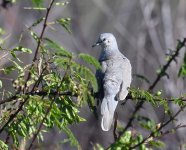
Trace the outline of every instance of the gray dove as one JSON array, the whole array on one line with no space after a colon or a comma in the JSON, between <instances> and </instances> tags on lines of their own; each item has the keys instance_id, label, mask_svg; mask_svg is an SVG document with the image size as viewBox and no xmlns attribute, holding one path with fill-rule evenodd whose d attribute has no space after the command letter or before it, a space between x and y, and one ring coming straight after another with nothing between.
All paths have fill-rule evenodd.
<instances>
[{"instance_id":1,"label":"gray dove","mask_svg":"<svg viewBox=\"0 0 186 150\"><path fill-rule=\"evenodd\" d=\"M124 100L126 97L128 93L128 87L130 87L131 81L132 80L131 73L131 65L129 60L119 51L117 43L115 38L113 34L109 33L104 33L100 35L98 41L91 47L94 47L101 44L102 50L99 60L102 66L101 71L97 71L96 76L98 81L98 85L100 86L99 90L102 96L101 111L101 127L103 131L107 131L110 130L113 120L115 110L117 106L119 100Z\"/></svg>"}]
</instances>

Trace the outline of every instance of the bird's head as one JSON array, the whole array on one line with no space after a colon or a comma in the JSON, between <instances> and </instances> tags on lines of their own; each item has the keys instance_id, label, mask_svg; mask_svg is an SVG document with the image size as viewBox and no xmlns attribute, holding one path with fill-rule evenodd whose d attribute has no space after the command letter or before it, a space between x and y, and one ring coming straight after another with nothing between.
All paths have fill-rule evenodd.
<instances>
[{"instance_id":1,"label":"bird's head","mask_svg":"<svg viewBox=\"0 0 186 150\"><path fill-rule=\"evenodd\" d=\"M117 46L117 43L115 38L113 34L109 33L102 33L99 37L97 42L91 46L94 47L98 45L101 45L103 48L111 46Z\"/></svg>"}]
</instances>

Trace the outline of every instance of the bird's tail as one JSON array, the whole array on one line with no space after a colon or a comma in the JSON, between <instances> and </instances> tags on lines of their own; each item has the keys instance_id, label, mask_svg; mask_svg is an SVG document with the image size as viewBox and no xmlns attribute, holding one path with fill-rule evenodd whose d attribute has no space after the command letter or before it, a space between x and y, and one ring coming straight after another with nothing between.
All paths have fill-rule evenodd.
<instances>
[{"instance_id":1,"label":"bird's tail","mask_svg":"<svg viewBox=\"0 0 186 150\"><path fill-rule=\"evenodd\" d=\"M101 122L101 127L103 131L108 131L111 127L113 121L114 113L118 103L118 101L114 100L114 97L107 97L109 98L104 98L101 105L101 113L102 117Z\"/></svg>"}]
</instances>

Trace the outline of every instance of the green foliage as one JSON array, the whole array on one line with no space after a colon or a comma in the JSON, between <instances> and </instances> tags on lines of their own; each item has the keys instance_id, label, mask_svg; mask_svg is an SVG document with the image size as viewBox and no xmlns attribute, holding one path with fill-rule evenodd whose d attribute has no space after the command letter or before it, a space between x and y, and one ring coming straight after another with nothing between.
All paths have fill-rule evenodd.
<instances>
[{"instance_id":1,"label":"green foliage","mask_svg":"<svg viewBox=\"0 0 186 150\"><path fill-rule=\"evenodd\" d=\"M4 142L0 140L0 149L3 150L8 150L8 145L4 143Z\"/></svg>"},{"instance_id":2,"label":"green foliage","mask_svg":"<svg viewBox=\"0 0 186 150\"><path fill-rule=\"evenodd\" d=\"M93 150L104 150L104 149L101 145L97 143L96 146L95 144Z\"/></svg>"},{"instance_id":3,"label":"green foliage","mask_svg":"<svg viewBox=\"0 0 186 150\"><path fill-rule=\"evenodd\" d=\"M0 35L3 35L5 32L1 27L0 30Z\"/></svg>"},{"instance_id":4,"label":"green foliage","mask_svg":"<svg viewBox=\"0 0 186 150\"><path fill-rule=\"evenodd\" d=\"M79 57L82 59L87 63L93 65L96 69L100 69L100 67L101 67L99 62L97 61L98 60L93 57L87 54L81 53L80 52Z\"/></svg>"},{"instance_id":5,"label":"green foliage","mask_svg":"<svg viewBox=\"0 0 186 150\"><path fill-rule=\"evenodd\" d=\"M120 137L120 139L110 146L109 150L121 150L125 149L126 150L130 150L131 148L132 147L137 144L141 142L143 140L143 136L140 134L138 134L134 136L131 131L126 131L128 132L124 132L126 133ZM138 146L139 150L149 150L145 144L142 144Z\"/></svg>"},{"instance_id":6,"label":"green foliage","mask_svg":"<svg viewBox=\"0 0 186 150\"><path fill-rule=\"evenodd\" d=\"M182 97L180 98L175 98L174 97L173 102L181 107L185 106L186 102L185 104L185 101L183 101Z\"/></svg>"},{"instance_id":7,"label":"green foliage","mask_svg":"<svg viewBox=\"0 0 186 150\"><path fill-rule=\"evenodd\" d=\"M37 42L39 41L39 36L38 38L37 34L32 31L30 31L30 33L34 40Z\"/></svg>"},{"instance_id":8,"label":"green foliage","mask_svg":"<svg viewBox=\"0 0 186 150\"><path fill-rule=\"evenodd\" d=\"M162 76L160 77L167 76L165 77L169 78L169 76L167 72L165 72L164 68L160 67L161 68L156 71L158 75Z\"/></svg>"},{"instance_id":9,"label":"green foliage","mask_svg":"<svg viewBox=\"0 0 186 150\"><path fill-rule=\"evenodd\" d=\"M161 148L165 147L165 145L162 141L156 140L152 137L150 137L146 139L144 139L143 135L134 131L126 131L125 134L122 135L115 143L111 144L111 146L107 149L112 150L124 150L122 149L128 150L138 148L136 149L143 150L151 150L151 147L156 148ZM101 148L97 148L99 149L101 150Z\"/></svg>"},{"instance_id":10,"label":"green foliage","mask_svg":"<svg viewBox=\"0 0 186 150\"><path fill-rule=\"evenodd\" d=\"M140 89L130 88L130 90L132 98L133 99L137 101L143 101L151 103L152 105L157 107L162 106L163 106L164 109L166 113L170 112L170 109L168 105L168 101L161 96L162 92L161 91L157 91L157 93L153 94L148 91L142 90Z\"/></svg>"},{"instance_id":11,"label":"green foliage","mask_svg":"<svg viewBox=\"0 0 186 150\"><path fill-rule=\"evenodd\" d=\"M32 0L33 5L37 7L42 7L43 3L43 0Z\"/></svg>"},{"instance_id":12,"label":"green foliage","mask_svg":"<svg viewBox=\"0 0 186 150\"><path fill-rule=\"evenodd\" d=\"M4 31L1 27L0 30L0 50L2 50L2 46L5 42L5 39L8 37L5 38L1 37L1 36L5 35L6 31L5 33L5 29Z\"/></svg>"},{"instance_id":13,"label":"green foliage","mask_svg":"<svg viewBox=\"0 0 186 150\"><path fill-rule=\"evenodd\" d=\"M72 53L67 50L55 42L47 38L45 38L45 42L46 40L45 44L45 48L49 50L54 51L56 56L57 58L57 56L62 57L72 58Z\"/></svg>"},{"instance_id":14,"label":"green foliage","mask_svg":"<svg viewBox=\"0 0 186 150\"><path fill-rule=\"evenodd\" d=\"M63 143L70 142L71 146L76 146L79 150L80 148L80 147L79 143L69 128L65 126L63 126L63 131L68 135L68 139L65 139Z\"/></svg>"},{"instance_id":15,"label":"green foliage","mask_svg":"<svg viewBox=\"0 0 186 150\"><path fill-rule=\"evenodd\" d=\"M22 61L17 57L17 56L15 52L27 53L31 54L32 52L32 50L27 48L21 47L23 46L19 46L10 51L10 53L12 56L12 57L16 59L20 62Z\"/></svg>"},{"instance_id":16,"label":"green foliage","mask_svg":"<svg viewBox=\"0 0 186 150\"><path fill-rule=\"evenodd\" d=\"M135 76L140 79L144 81L149 84L150 84L150 82L147 78L147 77L144 76L139 74L135 74L132 76Z\"/></svg>"},{"instance_id":17,"label":"green foliage","mask_svg":"<svg viewBox=\"0 0 186 150\"><path fill-rule=\"evenodd\" d=\"M180 68L178 75L180 77L185 77L186 75L186 52L184 55L183 63Z\"/></svg>"},{"instance_id":18,"label":"green foliage","mask_svg":"<svg viewBox=\"0 0 186 150\"><path fill-rule=\"evenodd\" d=\"M70 24L71 19L69 18L60 18L62 19L57 19L56 22L60 24L60 25L66 29L66 32L67 30L70 34L71 33Z\"/></svg>"},{"instance_id":19,"label":"green foliage","mask_svg":"<svg viewBox=\"0 0 186 150\"><path fill-rule=\"evenodd\" d=\"M57 127L62 132L67 135L67 139L64 140L63 143L68 142L72 145L80 149L79 143L71 131L68 126L72 124L77 124L86 120L79 115L79 107L87 103L91 110L96 114L93 94L97 89L97 82L94 74L91 69L79 63L82 60L92 65L96 68L100 67L98 61L94 58L86 54L81 53L80 55L76 55L66 49L51 39L47 38L40 39L37 32L30 30L43 21L44 16L30 26L28 30L31 36L37 44L40 42L39 49L39 58L32 64L26 65L19 59L18 54L23 53L28 55L32 53L32 50L21 46L17 46L8 52L14 57L10 60L10 65L1 69L5 74L9 74L14 71L18 74L14 79L13 86L15 89L16 95L12 96L14 97L13 101L8 102L0 118L0 127L3 128L10 137L13 142L11 146L17 148L20 146L20 139L30 139L35 135L40 143L44 140L43 132L49 132L52 128ZM69 23L70 19L59 19L55 21L63 26L70 33ZM15 105L15 109L6 110L8 103L11 105ZM34 5L40 7L42 2L43 1L33 1ZM17 113L15 118L11 120L7 126L6 123L15 113ZM1 145L5 147L8 146L2 142ZM39 129L39 128L42 122L43 128ZM29 77L24 80L28 73ZM2 87L1 82L0 83L0 87ZM5 95L9 95L6 92ZM24 103L24 106L20 106ZM37 135L38 129L39 133Z\"/></svg>"},{"instance_id":20,"label":"green foliage","mask_svg":"<svg viewBox=\"0 0 186 150\"><path fill-rule=\"evenodd\" d=\"M156 125L154 121L155 120L152 120L144 116L138 116L136 117L138 121L138 122L140 125L141 126L146 129L154 132L155 130L156 132Z\"/></svg>"},{"instance_id":21,"label":"green foliage","mask_svg":"<svg viewBox=\"0 0 186 150\"><path fill-rule=\"evenodd\" d=\"M150 140L148 143L149 145L154 147L157 148L164 148L165 147L165 143L161 142L163 141L157 140Z\"/></svg>"},{"instance_id":22,"label":"green foliage","mask_svg":"<svg viewBox=\"0 0 186 150\"><path fill-rule=\"evenodd\" d=\"M4 68L0 69L2 71L6 74L10 74L11 72L16 70L18 73L22 74L24 72L25 68L23 66L22 68L22 63L23 63L19 58L15 52L26 53L31 54L32 52L33 51L27 48L21 47L23 46L19 46L9 51L9 52L15 60L9 59L9 60L12 64Z\"/></svg>"}]
</instances>

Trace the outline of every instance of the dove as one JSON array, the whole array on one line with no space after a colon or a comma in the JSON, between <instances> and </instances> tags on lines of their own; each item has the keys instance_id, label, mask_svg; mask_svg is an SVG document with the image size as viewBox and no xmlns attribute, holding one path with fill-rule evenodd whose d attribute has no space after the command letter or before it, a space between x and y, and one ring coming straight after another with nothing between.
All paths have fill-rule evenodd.
<instances>
[{"instance_id":1,"label":"dove","mask_svg":"<svg viewBox=\"0 0 186 150\"><path fill-rule=\"evenodd\" d=\"M117 42L116 39L113 34L109 33L101 33L99 37L97 42L91 46L94 47L100 45L102 50L99 59L99 61L101 65L101 70L97 70L96 77L98 82L99 88L99 92L101 96L102 101L100 110L101 114L101 127L103 131L109 131L111 127L113 121L114 115L118 102L118 101L123 100L125 99L128 93L128 89L130 86L132 78L132 68L129 60L122 54L118 48Z\"/></svg>"}]
</instances>

